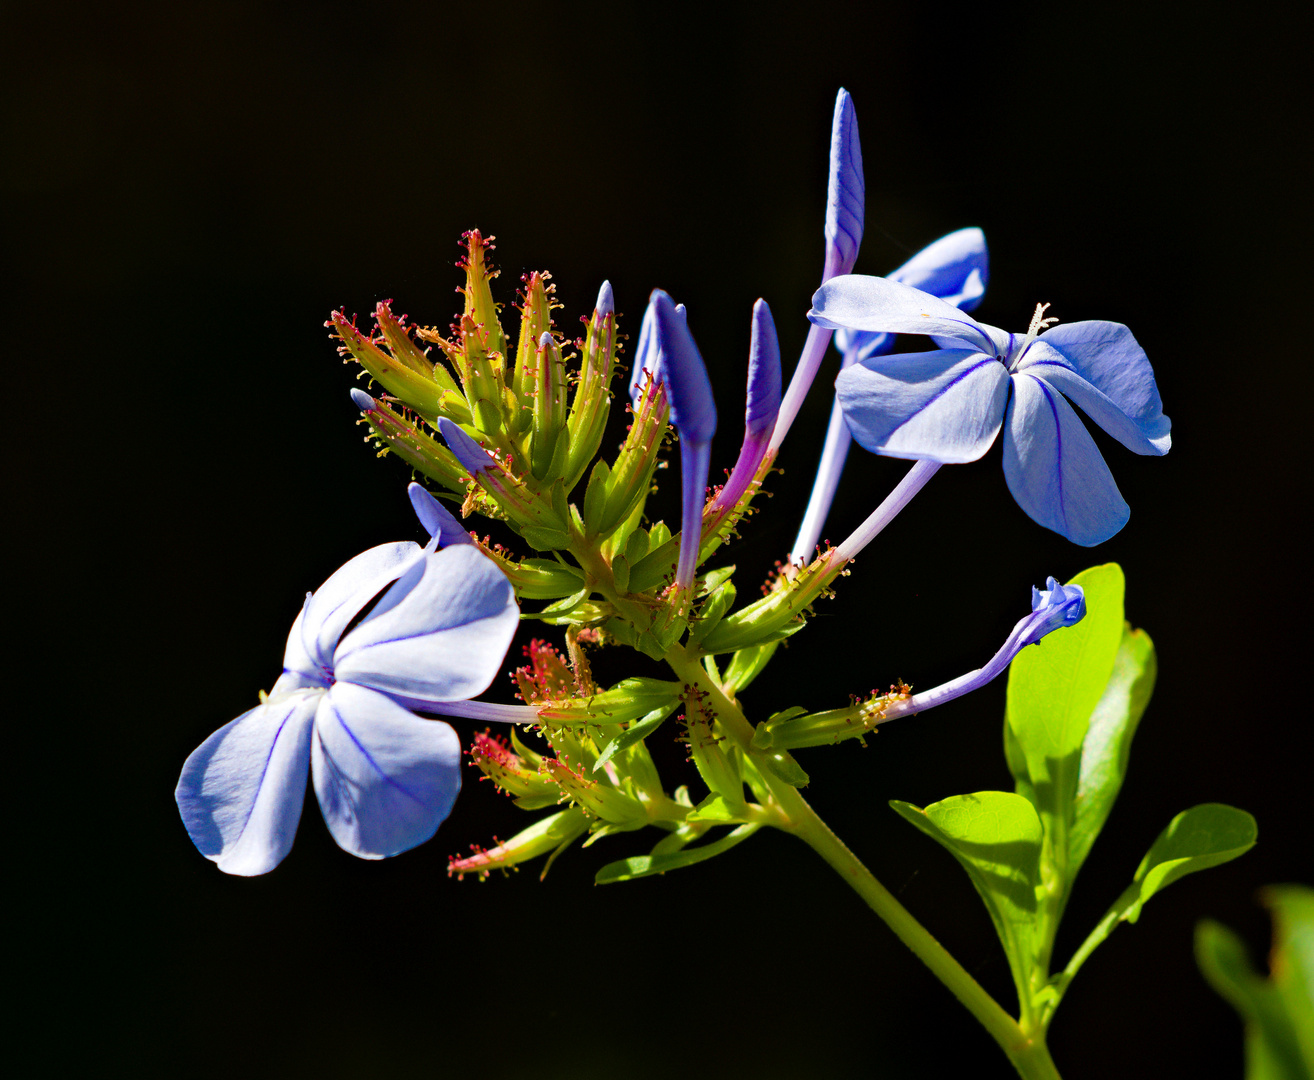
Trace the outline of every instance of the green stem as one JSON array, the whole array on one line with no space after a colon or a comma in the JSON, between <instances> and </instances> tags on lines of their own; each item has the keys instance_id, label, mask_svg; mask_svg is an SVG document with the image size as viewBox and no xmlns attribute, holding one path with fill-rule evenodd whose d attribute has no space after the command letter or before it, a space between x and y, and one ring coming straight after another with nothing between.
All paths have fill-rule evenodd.
<instances>
[{"instance_id":1,"label":"green stem","mask_svg":"<svg viewBox=\"0 0 1314 1080\"><path fill-rule=\"evenodd\" d=\"M764 764L758 769L787 825L780 826L794 833L820 855L976 1018L1011 1060L1020 1075L1028 1080L1061 1080L1045 1044L1043 1029L1030 1036L872 874L823 821L797 790L782 781ZM743 753L757 760L762 756L751 747L752 728L740 709L705 672L700 663L678 646L669 651L665 659L678 676L707 693L725 732L737 743Z\"/></svg>"}]
</instances>

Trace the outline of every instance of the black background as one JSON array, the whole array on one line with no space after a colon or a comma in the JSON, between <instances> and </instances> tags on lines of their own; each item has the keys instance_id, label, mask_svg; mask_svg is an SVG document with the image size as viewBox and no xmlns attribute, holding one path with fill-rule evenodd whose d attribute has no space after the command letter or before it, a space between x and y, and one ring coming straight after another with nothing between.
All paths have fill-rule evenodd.
<instances>
[{"instance_id":1,"label":"black background","mask_svg":"<svg viewBox=\"0 0 1314 1080\"><path fill-rule=\"evenodd\" d=\"M25 1075L297 1075L923 1077L1012 1074L986 1035L816 857L786 836L762 835L714 863L638 884L594 888L602 863L646 849L647 837L620 838L563 857L542 885L534 869L482 885L445 879L446 857L529 821L474 775L437 840L395 861L362 863L336 850L311 805L287 862L260 880L225 878L190 847L171 795L184 755L271 684L301 595L366 546L420 535L404 497L405 467L368 450L322 322L332 307L364 313L389 296L418 322L444 325L458 306L457 238L470 226L496 233L504 303L528 269L550 269L571 328L608 276L631 331L654 284L682 299L714 380L722 419L713 468L729 467L737 447L750 307L759 294L774 306L789 371L821 265L827 139L836 88L853 92L866 162L868 224L858 270L883 274L937 235L973 223L987 231L993 270L982 319L1019 330L1042 299L1059 318L1125 321L1152 357L1176 444L1166 459L1138 458L1096 433L1133 514L1126 530L1090 552L1033 525L1007 495L997 447L980 463L943 470L743 700L754 717L794 703L822 709L899 677L926 688L983 662L1027 607L1030 584L1115 559L1128 573L1128 617L1155 637L1162 672L1121 799L1078 885L1057 952L1065 958L1114 897L1171 815L1200 801L1229 801L1257 814L1261 842L1239 862L1178 883L1102 946L1073 986L1050 1039L1064 1076L1241 1076L1241 1026L1195 972L1192 926L1208 915L1241 929L1259 955L1269 932L1254 895L1264 883L1310 880L1305 650L1310 276L1302 36L1283 7L982 5L963 11L904 4L721 4L714 7L223 3L2 6L7 40L1 107L9 377L10 590L18 646L9 685L15 801L9 824ZM1000 749L1003 682L870 741L804 753L810 800L878 875L1011 1008L1008 973L986 917L959 868L885 806L1010 785ZM745 596L792 541L829 407L815 392L786 444L773 497L734 556ZM838 542L907 468L855 451L827 535ZM654 512L676 514L671 484Z\"/></svg>"}]
</instances>

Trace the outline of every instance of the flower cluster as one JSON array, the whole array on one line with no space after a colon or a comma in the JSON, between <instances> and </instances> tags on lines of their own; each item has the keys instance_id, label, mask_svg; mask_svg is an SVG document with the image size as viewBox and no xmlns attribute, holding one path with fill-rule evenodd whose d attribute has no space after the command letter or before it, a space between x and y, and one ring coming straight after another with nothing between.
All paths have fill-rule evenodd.
<instances>
[{"instance_id":1,"label":"flower cluster","mask_svg":"<svg viewBox=\"0 0 1314 1080\"><path fill-rule=\"evenodd\" d=\"M282 674L262 703L212 735L187 760L175 794L195 845L229 874L263 874L289 852L310 775L329 830L342 848L366 859L392 855L428 840L449 813L460 785L458 736L439 716L533 724L546 747L479 736L472 761L525 809L558 809L514 839L452 863L457 874L513 865L571 842L653 826L667 833L653 855L672 856L716 827L788 827L777 786L807 782L789 751L869 730L877 723L946 702L997 677L1022 647L1083 618L1083 590L1051 581L1001 649L986 666L927 692L881 695L845 711L784 710L753 729L733 718L734 701L835 586L848 565L942 464L975 460L1005 428L1004 466L1017 501L1039 522L1087 545L1120 529L1127 509L1065 395L1134 451L1165 453L1170 438L1148 362L1126 328L1106 322L1050 327L1040 311L1026 335L1009 335L973 319L990 276L984 234L966 227L931 244L885 278L854 276L865 216L861 149L853 103L841 90L834 114L822 277L804 347L786 390L773 311L761 298L750 311L743 436L726 484L709 491L718 410L690 313L660 288L650 292L630 361L627 433L614 456L601 455L623 340L613 287L604 281L581 337L569 341L553 324L556 296L546 272L524 275L516 342L504 330L493 292L492 241L475 231L465 235L463 309L447 331L413 325L382 302L369 334L339 311L327 323L343 354L377 385L351 394L375 438L462 510L498 521L534 552L524 557L472 534L421 484L410 485L412 504L431 542L386 544L356 556L309 596L289 635ZM737 608L733 569L704 566L747 517L834 337L840 356L836 395L815 486L788 563L757 601ZM871 451L918 462L857 532L814 557L852 438ZM565 628L567 656L537 641L517 678L524 706L478 701L501 665L521 617ZM708 795L699 802L661 779L644 743L675 714ZM669 666L674 679L631 678L605 689L593 684L587 649L625 645ZM672 436L679 443L679 531L648 513L658 467ZM895 353L896 334L931 335L935 352Z\"/></svg>"}]
</instances>

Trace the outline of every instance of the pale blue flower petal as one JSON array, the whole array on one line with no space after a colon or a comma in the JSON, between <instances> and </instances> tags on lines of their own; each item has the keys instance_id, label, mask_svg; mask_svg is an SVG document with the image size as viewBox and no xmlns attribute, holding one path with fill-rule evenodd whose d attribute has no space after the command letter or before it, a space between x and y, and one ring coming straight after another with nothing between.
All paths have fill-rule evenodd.
<instances>
[{"instance_id":1,"label":"pale blue flower petal","mask_svg":"<svg viewBox=\"0 0 1314 1080\"><path fill-rule=\"evenodd\" d=\"M863 275L843 275L826 282L813 296L813 307L807 315L812 322L822 327L930 335L955 341L966 347L996 355L1006 348L1009 335L978 322L952 305L928 293L888 279Z\"/></svg>"},{"instance_id":2,"label":"pale blue flower petal","mask_svg":"<svg viewBox=\"0 0 1314 1080\"><path fill-rule=\"evenodd\" d=\"M227 873L246 877L266 873L284 858L292 846L304 801L309 764L312 722L321 691L309 691L273 698L210 735L186 760L174 795L188 833L199 850Z\"/></svg>"},{"instance_id":3,"label":"pale blue flower petal","mask_svg":"<svg viewBox=\"0 0 1314 1080\"><path fill-rule=\"evenodd\" d=\"M326 688L328 684L328 673L317 665L306 649L302 637L302 627L306 609L312 594L308 593L302 608L298 613L286 642L282 673L271 691L271 695L312 687Z\"/></svg>"},{"instance_id":4,"label":"pale blue flower petal","mask_svg":"<svg viewBox=\"0 0 1314 1080\"><path fill-rule=\"evenodd\" d=\"M1004 467L1008 486L1020 506L1033 520L1083 546L1095 546L1118 532L1127 522L1130 512L1091 436L1059 392L1034 375L1026 372L1013 377L1013 396L1008 407L1004 445Z\"/></svg>"},{"instance_id":5,"label":"pale blue flower petal","mask_svg":"<svg viewBox=\"0 0 1314 1080\"><path fill-rule=\"evenodd\" d=\"M1163 414L1162 403L1148 358L1125 325L1102 321L1084 321L1057 325L1044 332L1018 365L1019 371L1035 366L1043 369L1034 373L1055 385L1107 431L1137 453L1161 455L1171 447L1170 420ZM1057 369L1069 368L1073 375Z\"/></svg>"},{"instance_id":6,"label":"pale blue flower petal","mask_svg":"<svg viewBox=\"0 0 1314 1080\"><path fill-rule=\"evenodd\" d=\"M518 624L519 613L511 583L495 564L472 545L456 545L425 556L378 606L340 642L332 662L337 679L375 688L417 708L426 703L466 699L484 691L496 675Z\"/></svg>"},{"instance_id":7,"label":"pale blue flower petal","mask_svg":"<svg viewBox=\"0 0 1314 1080\"><path fill-rule=\"evenodd\" d=\"M1157 422L1140 423L1125 414L1117 404L1074 370L1063 355L1042 341L1036 341L1028 350L1023 360L1016 368L1017 373L1025 373L1041 378L1064 394L1102 428L1125 446L1139 454L1159 456L1167 452L1171 444L1168 419L1159 413Z\"/></svg>"},{"instance_id":8,"label":"pale blue flower petal","mask_svg":"<svg viewBox=\"0 0 1314 1080\"><path fill-rule=\"evenodd\" d=\"M865 187L856 117L851 97L843 88L837 94L833 118L825 227L826 253L822 282L834 276L850 273L856 260L863 232L865 209Z\"/></svg>"},{"instance_id":9,"label":"pale blue flower petal","mask_svg":"<svg viewBox=\"0 0 1314 1080\"><path fill-rule=\"evenodd\" d=\"M965 312L976 309L983 297L988 278L988 253L982 229L973 227L959 230L940 238L924 248L886 278L934 295ZM845 366L890 351L894 344L895 334L869 330L865 331L841 328L836 330L835 343L843 357ZM957 342L936 342L943 348L958 348Z\"/></svg>"},{"instance_id":10,"label":"pale blue flower petal","mask_svg":"<svg viewBox=\"0 0 1314 1080\"><path fill-rule=\"evenodd\" d=\"M326 823L339 847L364 859L380 859L412 848L431 838L450 811L460 787L460 741L451 727L442 721L422 720L380 693L340 682L322 697L315 719L312 753L315 791Z\"/></svg>"},{"instance_id":11,"label":"pale blue flower petal","mask_svg":"<svg viewBox=\"0 0 1314 1080\"><path fill-rule=\"evenodd\" d=\"M656 333L660 354L659 377L665 383L671 419L681 438L708 443L715 433L717 418L712 389L703 360L688 328L686 318L677 310L669 295L659 289L652 292L650 302L656 321Z\"/></svg>"},{"instance_id":12,"label":"pale blue flower petal","mask_svg":"<svg viewBox=\"0 0 1314 1080\"><path fill-rule=\"evenodd\" d=\"M1008 377L1001 363L984 354L961 349L876 357L843 370L836 382L837 397L853 437L868 450L888 456L952 463L976 460L989 449L1000 429L1007 399Z\"/></svg>"},{"instance_id":13,"label":"pale blue flower petal","mask_svg":"<svg viewBox=\"0 0 1314 1080\"><path fill-rule=\"evenodd\" d=\"M887 277L892 280L927 292L964 311L974 310L983 298L989 274L988 253L984 233L980 228L970 227L948 234L925 247Z\"/></svg>"},{"instance_id":14,"label":"pale blue flower petal","mask_svg":"<svg viewBox=\"0 0 1314 1080\"><path fill-rule=\"evenodd\" d=\"M431 537L438 537L440 547L444 547L451 544L474 544L473 539L458 520L429 492L420 484L413 482L408 486L408 494L414 510L419 520Z\"/></svg>"},{"instance_id":15,"label":"pale blue flower petal","mask_svg":"<svg viewBox=\"0 0 1314 1080\"><path fill-rule=\"evenodd\" d=\"M300 618L300 638L305 651L312 663L325 674L333 670L333 653L343 632L370 601L424 556L423 549L413 542L398 542L375 547L348 561L311 595Z\"/></svg>"}]
</instances>

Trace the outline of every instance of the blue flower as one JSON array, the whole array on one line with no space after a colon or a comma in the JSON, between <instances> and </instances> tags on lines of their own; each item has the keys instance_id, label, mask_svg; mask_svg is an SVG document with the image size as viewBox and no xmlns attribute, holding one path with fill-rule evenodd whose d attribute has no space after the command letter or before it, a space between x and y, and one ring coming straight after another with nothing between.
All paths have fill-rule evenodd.
<instances>
[{"instance_id":1,"label":"blue flower","mask_svg":"<svg viewBox=\"0 0 1314 1080\"><path fill-rule=\"evenodd\" d=\"M430 497L411 495L435 538L424 548L409 542L380 545L350 560L308 597L288 636L282 674L263 703L212 734L185 762L175 795L185 826L198 849L227 873L249 876L268 872L285 857L294 841L310 772L325 822L339 846L358 857L378 860L428 841L447 816L460 787L458 737L446 722L418 718L409 709L465 713L465 700L485 690L497 672L519 621L511 583L474 544L458 541L437 551L440 535L463 534L454 519Z\"/></svg>"},{"instance_id":2,"label":"blue flower","mask_svg":"<svg viewBox=\"0 0 1314 1080\"><path fill-rule=\"evenodd\" d=\"M984 233L978 228L965 228L949 234L929 244L886 278L924 290L967 312L975 309L983 298L988 276L988 253ZM835 400L812 492L789 561L801 566L811 559L833 501L852 439L839 402ZM841 371L858 362L892 351L895 335L876 331L856 331L845 328L835 333L835 343L842 355Z\"/></svg>"},{"instance_id":3,"label":"blue flower","mask_svg":"<svg viewBox=\"0 0 1314 1080\"><path fill-rule=\"evenodd\" d=\"M828 281L815 293L809 319L824 327L932 336L939 350L868 358L842 372L835 387L850 431L860 444L878 454L942 463L968 462L981 457L1004 427L1004 467L1009 488L1024 511L1038 523L1084 546L1094 546L1120 531L1130 514L1097 447L1064 396L1070 398L1107 432L1137 454L1162 455L1171 447L1170 429L1147 357L1126 326L1092 320L1049 327L1040 305L1025 336L982 324L943 299L887 279L848 274Z\"/></svg>"}]
</instances>

